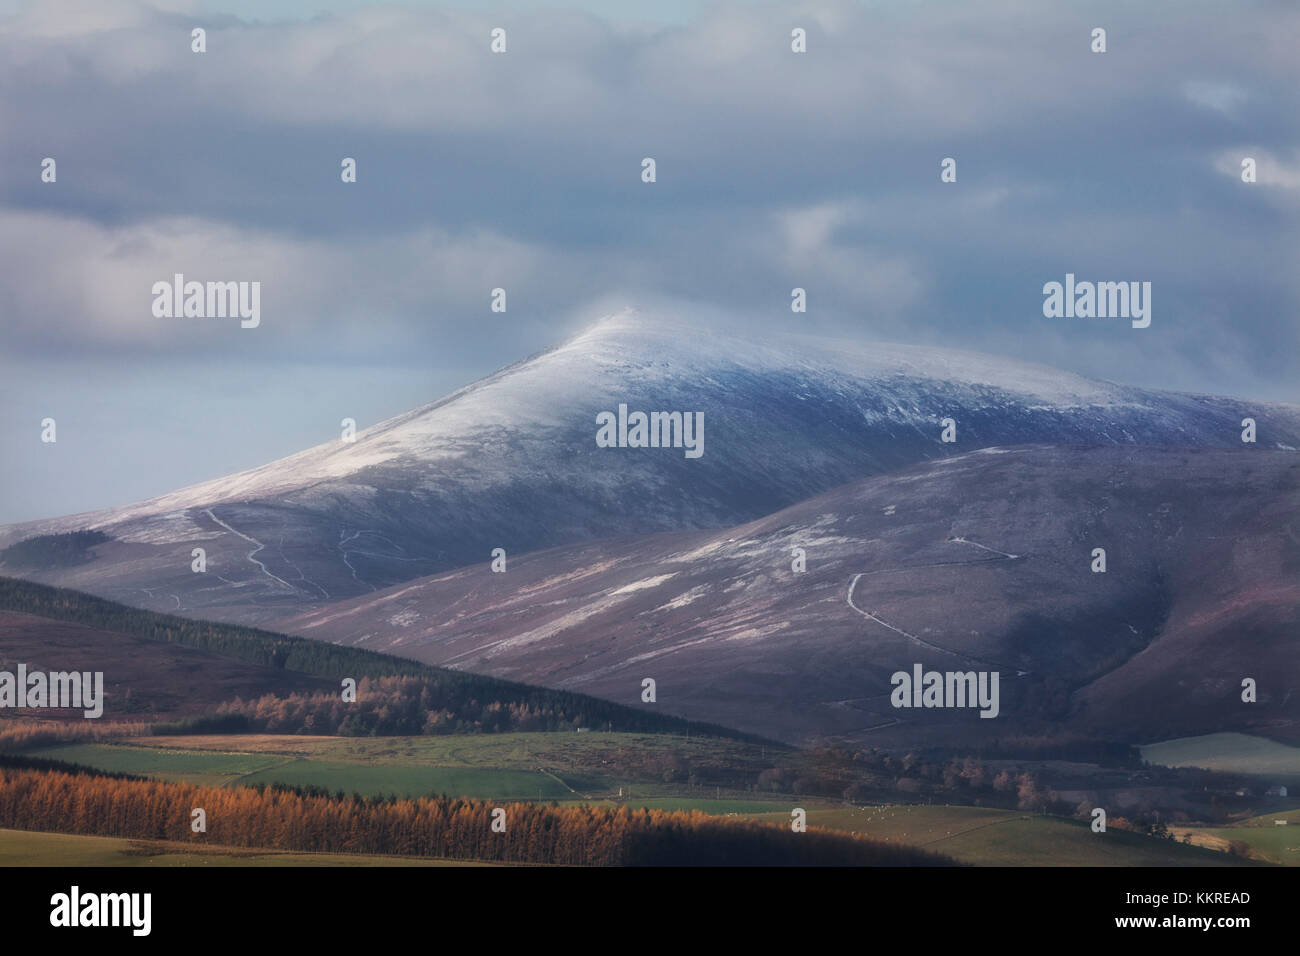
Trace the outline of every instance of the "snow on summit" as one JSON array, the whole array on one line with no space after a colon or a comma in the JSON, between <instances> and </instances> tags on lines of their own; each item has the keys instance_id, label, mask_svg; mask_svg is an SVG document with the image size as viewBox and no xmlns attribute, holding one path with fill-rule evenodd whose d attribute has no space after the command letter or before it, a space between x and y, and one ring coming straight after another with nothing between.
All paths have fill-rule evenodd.
<instances>
[{"instance_id":1,"label":"snow on summit","mask_svg":"<svg viewBox=\"0 0 1300 956\"><path fill-rule=\"evenodd\" d=\"M765 334L764 344L692 327L680 319L647 316L630 309L603 319L556 347L508 367L436 401L359 431L354 443L329 442L253 469L202 483L132 505L95 513L88 527L220 502L250 500L291 492L328 479L341 479L395 460L417 460L433 466L474 453L500 428L523 432L530 428L563 427L573 423L575 401L590 396L593 411L602 396L617 396L630 386L671 388L674 382L706 379L721 373L776 374L869 387L875 382L907 379L994 388L1050 406L1107 405L1123 401L1121 388L1043 366L958 350Z\"/></svg>"},{"instance_id":2,"label":"snow on summit","mask_svg":"<svg viewBox=\"0 0 1300 956\"><path fill-rule=\"evenodd\" d=\"M110 537L74 565L19 573L133 603L165 600L156 609L256 621L484 561L496 547L511 555L615 536L724 527L755 519L849 482L988 448L1035 444L1239 447L1242 418L1256 419L1262 444L1300 446L1300 408L1149 390L1092 380L1042 366L950 349L765 334L762 341L695 327L681 316L626 311L429 404L358 431L353 442L334 440L266 465L119 508L0 528L0 548L37 535L96 528ZM675 415L682 432L674 442L624 441L637 415L667 441ZM190 554L203 547L214 574L191 574Z\"/></svg>"}]
</instances>

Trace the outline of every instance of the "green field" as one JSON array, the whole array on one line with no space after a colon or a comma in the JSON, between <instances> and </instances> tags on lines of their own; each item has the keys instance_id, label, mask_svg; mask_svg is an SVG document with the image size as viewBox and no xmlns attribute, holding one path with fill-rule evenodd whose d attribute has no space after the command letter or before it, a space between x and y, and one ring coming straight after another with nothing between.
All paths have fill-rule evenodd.
<instances>
[{"instance_id":1,"label":"green field","mask_svg":"<svg viewBox=\"0 0 1300 956\"><path fill-rule=\"evenodd\" d=\"M879 807L808 810L808 824L858 833L878 839L901 842L939 852L966 863L997 866L1224 866L1250 864L1220 852L1110 828L1105 834L1094 834L1088 825L1058 818L1005 810L956 806L921 806L895 805ZM752 815L755 819L787 822L790 812Z\"/></svg>"},{"instance_id":2,"label":"green field","mask_svg":"<svg viewBox=\"0 0 1300 956\"><path fill-rule=\"evenodd\" d=\"M451 866L484 865L458 861L370 855L300 853L215 847L196 848L182 843L0 829L0 866L99 866L128 867L321 866Z\"/></svg>"},{"instance_id":3,"label":"green field","mask_svg":"<svg viewBox=\"0 0 1300 956\"><path fill-rule=\"evenodd\" d=\"M196 784L221 786L242 777L284 762L285 758L273 755L181 749L174 746L158 749L112 744L95 743L62 745L30 751L26 755L88 766L111 772L123 772L175 782L184 780Z\"/></svg>"},{"instance_id":4,"label":"green field","mask_svg":"<svg viewBox=\"0 0 1300 956\"><path fill-rule=\"evenodd\" d=\"M1260 737L1234 733L1218 733L1203 736L1175 739L1141 747L1142 756L1147 762L1172 767L1196 767L1217 771L1275 778L1273 782L1287 784L1300 783L1300 749Z\"/></svg>"},{"instance_id":5,"label":"green field","mask_svg":"<svg viewBox=\"0 0 1300 956\"><path fill-rule=\"evenodd\" d=\"M583 768L609 775L617 765L633 760L641 762L683 754L695 762L761 770L792 750L712 738L641 734L592 732L580 734L560 733L506 733L432 736L354 737L254 734L215 734L132 738L129 745L158 749L177 748L291 755L377 764L424 763L428 765L525 769L555 765L572 770Z\"/></svg>"},{"instance_id":6,"label":"green field","mask_svg":"<svg viewBox=\"0 0 1300 956\"><path fill-rule=\"evenodd\" d=\"M319 786L331 791L357 792L368 795L395 795L405 797L432 794L503 799L569 799L575 795L557 778L540 772L482 767L444 767L392 761L369 761L360 755L351 760L321 759L269 753L238 753L170 747L164 750L117 744L77 744L34 750L28 755L80 764L108 771L130 773L169 781L218 786L275 782L298 786Z\"/></svg>"},{"instance_id":7,"label":"green field","mask_svg":"<svg viewBox=\"0 0 1300 956\"><path fill-rule=\"evenodd\" d=\"M739 815L759 818L775 813L774 806L779 806L788 820L790 809L799 806L807 809L817 806L826 806L831 804L823 799L803 799L786 796L763 799L697 797L683 796L665 796L659 797L635 798L628 802L630 806L667 811L694 810L716 815Z\"/></svg>"},{"instance_id":8,"label":"green field","mask_svg":"<svg viewBox=\"0 0 1300 956\"><path fill-rule=\"evenodd\" d=\"M239 780L241 784L277 782L297 786L319 786L331 791L394 795L406 797L434 794L504 800L557 800L573 797L572 793L555 778L536 772L482 768L447 768L391 765L369 766L364 764L308 759L295 759L267 770L252 774Z\"/></svg>"},{"instance_id":9,"label":"green field","mask_svg":"<svg viewBox=\"0 0 1300 956\"><path fill-rule=\"evenodd\" d=\"M1180 832L1189 832L1194 840L1213 847L1222 848L1230 841L1241 841L1249 847L1252 857L1285 866L1300 866L1300 808L1287 811L1264 814L1244 821L1231 827L1203 828L1180 828ZM1278 819L1288 821L1285 826L1277 826Z\"/></svg>"},{"instance_id":10,"label":"green field","mask_svg":"<svg viewBox=\"0 0 1300 956\"><path fill-rule=\"evenodd\" d=\"M1285 827L1256 827L1198 828L1193 837L1204 836L1225 841L1242 841L1250 847L1251 856L1257 859L1286 866L1300 866L1300 826L1292 824Z\"/></svg>"},{"instance_id":11,"label":"green field","mask_svg":"<svg viewBox=\"0 0 1300 956\"><path fill-rule=\"evenodd\" d=\"M1195 866L1251 863L1225 853L1228 838L1259 845L1259 860L1295 863L1290 847L1300 836L1300 821L1274 831L1263 825L1227 828L1225 840L1215 840L1216 831L1200 831L1205 846L1192 846L1115 829L1099 835L1075 821L1008 810L961 806L897 805L854 808L834 801L714 787L693 787L681 779L665 780L658 761L676 756L688 758L692 767L766 767L778 756L760 746L712 739L626 734L551 734L540 733L426 737L354 738L262 735L207 735L134 738L115 744L78 744L47 748L32 754L117 771L218 785L273 781L370 794L442 793L488 799L523 799L643 807L737 815L788 826L793 806L806 808L810 825L839 829L934 850L972 864L1047 866L1114 865Z\"/></svg>"},{"instance_id":12,"label":"green field","mask_svg":"<svg viewBox=\"0 0 1300 956\"><path fill-rule=\"evenodd\" d=\"M762 770L777 753L758 746L709 738L666 737L659 735L594 733L586 734L524 733L462 736L349 738L284 735L203 735L126 738L122 742L61 745L31 751L26 755L82 764L104 770L207 785L278 782L374 795L441 794L500 799L599 800L623 794L640 799L696 797L684 781L666 783L658 762L685 755L693 765Z\"/></svg>"}]
</instances>

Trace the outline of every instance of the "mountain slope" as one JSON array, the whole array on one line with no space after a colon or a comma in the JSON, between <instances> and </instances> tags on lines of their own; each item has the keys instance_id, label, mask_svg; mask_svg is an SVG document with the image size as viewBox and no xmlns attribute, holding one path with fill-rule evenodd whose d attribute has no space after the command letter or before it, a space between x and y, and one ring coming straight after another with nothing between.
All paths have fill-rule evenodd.
<instances>
[{"instance_id":1,"label":"mountain slope","mask_svg":"<svg viewBox=\"0 0 1300 956\"><path fill-rule=\"evenodd\" d=\"M332 442L262 467L125 507L0 529L0 548L37 536L95 529L112 539L87 545L79 558L30 567L0 552L0 572L76 588L148 608L255 623L481 560L497 547L516 553L615 535L725 526L761 516L846 482L980 447L1031 442L1240 448L1240 419L1256 418L1262 447L1300 447L1300 408L1123 387L1037 366L950 350L790 338L759 344L696 329L672 317L627 313L429 405L364 430L353 443ZM632 411L703 412L703 456L691 459L679 448L599 448L596 443L596 416L623 403ZM957 443L939 441L943 418L956 420ZM195 546L207 550L207 573L190 571Z\"/></svg>"},{"instance_id":2,"label":"mountain slope","mask_svg":"<svg viewBox=\"0 0 1300 956\"><path fill-rule=\"evenodd\" d=\"M793 742L829 735L893 745L1053 731L1092 732L1136 742L1233 729L1300 741L1300 660L1294 649L1300 610L1300 456L1283 451L1028 447L987 449L856 482L755 521L724 530L627 537L521 555L500 575L479 564L394 587L280 622L289 633L385 651L458 668L592 693L631 705L658 707ZM896 709L889 702L891 674L917 663L929 670L999 671L1002 703L997 719L980 719L974 710ZM1240 701L1241 679L1258 680L1258 703ZM657 681L657 704L640 705L642 680ZM806 573L791 570L795 547L806 550ZM1107 570L1092 572L1094 548L1106 549Z\"/></svg>"},{"instance_id":3,"label":"mountain slope","mask_svg":"<svg viewBox=\"0 0 1300 956\"><path fill-rule=\"evenodd\" d=\"M744 737L732 729L692 722L664 713L650 714L585 695L450 670L363 649L348 648L237 625L193 620L132 608L83 593L0 576L0 663L27 663L59 670L94 670L92 663L102 666L110 696L105 711L114 718L140 710L140 701L156 704L160 698L187 714L206 712L237 697L319 692L341 704L339 678L412 678L426 687L425 704L412 714L420 719L440 715L448 720L416 732L449 733L460 720L466 732L603 726L614 731ZM357 712L382 710L390 700L358 690ZM41 716L52 712L11 710L16 716ZM193 695L194 701L175 703L177 695Z\"/></svg>"},{"instance_id":4,"label":"mountain slope","mask_svg":"<svg viewBox=\"0 0 1300 956\"><path fill-rule=\"evenodd\" d=\"M282 695L334 693L338 683L265 665L236 660L196 648L162 642L135 635L27 613L0 609L0 665L12 672L17 663L26 664L29 673L57 671L101 672L104 676L103 718L109 722L120 720L149 721L206 715L234 698L253 699L270 694ZM4 716L83 718L83 711L47 710L7 711Z\"/></svg>"}]
</instances>

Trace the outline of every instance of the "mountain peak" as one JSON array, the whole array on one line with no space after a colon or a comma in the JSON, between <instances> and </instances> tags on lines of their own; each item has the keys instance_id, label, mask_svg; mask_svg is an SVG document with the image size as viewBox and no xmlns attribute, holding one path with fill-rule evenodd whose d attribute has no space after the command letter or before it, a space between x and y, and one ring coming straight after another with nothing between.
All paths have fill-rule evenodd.
<instances>
[{"instance_id":1,"label":"mountain peak","mask_svg":"<svg viewBox=\"0 0 1300 956\"><path fill-rule=\"evenodd\" d=\"M683 311L626 309L605 316L567 341L494 373L434 402L364 429L351 442L334 440L266 465L124 507L0 529L0 547L36 535L95 528L114 540L95 549L96 558L40 578L129 602L157 594L155 610L202 611L216 607L236 619L253 621L481 560L498 546L512 554L616 535L726 526L753 519L848 482L998 444L1240 446L1239 422L1249 414L1269 444L1300 445L1300 409L1123 387L1027 363L954 350L765 333L761 339L696 326ZM597 446L597 415L631 411L689 413L703 422L703 456L687 458L680 447ZM190 550L202 546L222 578L190 573ZM955 442L940 439L947 418L956 424Z\"/></svg>"}]
</instances>

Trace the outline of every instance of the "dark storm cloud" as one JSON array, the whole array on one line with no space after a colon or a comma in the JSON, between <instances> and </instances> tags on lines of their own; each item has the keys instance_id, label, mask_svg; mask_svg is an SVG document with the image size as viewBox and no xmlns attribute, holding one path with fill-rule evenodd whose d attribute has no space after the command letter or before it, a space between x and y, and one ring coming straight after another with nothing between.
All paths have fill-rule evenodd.
<instances>
[{"instance_id":1,"label":"dark storm cloud","mask_svg":"<svg viewBox=\"0 0 1300 956\"><path fill-rule=\"evenodd\" d=\"M35 6L0 21L0 202L0 275L5 363L128 360L137 368L187 363L460 369L463 382L551 343L609 306L674 300L741 317L750 329L798 324L825 334L950 344L1028 358L1136 384L1299 400L1300 101L1294 46L1300 11L1283 3L1095 5L823 3L713 6L689 23L648 27L580 12L465 12L382 6L271 24L115 2ZM1041 285L1072 271L1082 278L1152 281L1155 314L1150 329L1043 318ZM261 281L262 326L154 318L150 288L180 271L193 278ZM487 35L494 25L509 29L509 53L491 55ZM1259 183L1247 187L1237 175L1242 155L1259 159ZM507 316L487 312L491 288L508 289ZM808 289L809 314L790 314L791 287ZM58 159L58 184L38 181L42 157ZM343 156L358 159L359 183L338 181ZM1089 52L1092 27L1108 29L1109 53ZM208 53L190 53L191 27L207 28ZM808 54L789 52L793 26L808 30ZM657 159L658 183L640 183L641 157ZM941 184L938 163L958 160L958 183Z\"/></svg>"},{"instance_id":2,"label":"dark storm cloud","mask_svg":"<svg viewBox=\"0 0 1300 956\"><path fill-rule=\"evenodd\" d=\"M686 26L628 29L585 13L509 15L510 53L487 52L493 15L378 8L300 22L260 24L125 6L86 25L29 14L8 20L0 37L4 100L8 264L0 278L11 305L10 344L17 349L222 350L380 360L390 345L432 345L441 335L472 348L491 287L504 285L541 340L595 298L690 297L787 323L782 307L792 284L809 288L815 327L895 337L1040 341L1046 358L1076 331L1044 324L1037 312L1041 284L1068 270L1156 281L1160 313L1141 350L1160 363L1177 354L1183 375L1197 374L1196 337L1218 352L1226 322L1242 340L1295 343L1296 281L1284 264L1295 249L1297 97L1291 46L1300 14L1266 6L1226 13L1168 5L1026 12L1021 3L967 8L814 4L798 8L724 6ZM270 319L252 343L221 329L160 329L147 309L149 284L176 271L262 280ZM1216 159L1249 151L1271 157L1276 180L1247 191ZM1274 384L1295 369L1278 349L1255 376ZM58 185L39 183L34 161L47 154L60 161ZM345 188L337 174L343 155L359 159L360 183ZM642 155L656 157L660 182L646 187L637 178ZM958 158L959 184L939 184L938 160ZM790 26L809 30L809 54L789 53ZM1089 52L1091 26L1109 29L1109 53ZM189 29L207 27L209 53L190 53ZM34 261L46 261L59 279L50 290Z\"/></svg>"}]
</instances>

